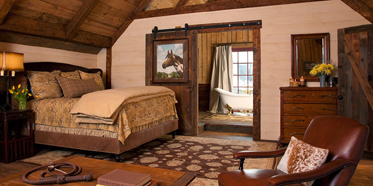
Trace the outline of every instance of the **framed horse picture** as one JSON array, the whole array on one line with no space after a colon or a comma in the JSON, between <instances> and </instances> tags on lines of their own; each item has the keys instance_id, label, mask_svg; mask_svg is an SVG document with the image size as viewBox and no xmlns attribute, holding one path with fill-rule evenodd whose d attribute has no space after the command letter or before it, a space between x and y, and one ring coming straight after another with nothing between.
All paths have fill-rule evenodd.
<instances>
[{"instance_id":1,"label":"framed horse picture","mask_svg":"<svg viewBox=\"0 0 373 186\"><path fill-rule=\"evenodd\" d=\"M188 81L188 39L175 39L171 40L158 40L154 41L153 79L153 83L187 83Z\"/></svg>"}]
</instances>

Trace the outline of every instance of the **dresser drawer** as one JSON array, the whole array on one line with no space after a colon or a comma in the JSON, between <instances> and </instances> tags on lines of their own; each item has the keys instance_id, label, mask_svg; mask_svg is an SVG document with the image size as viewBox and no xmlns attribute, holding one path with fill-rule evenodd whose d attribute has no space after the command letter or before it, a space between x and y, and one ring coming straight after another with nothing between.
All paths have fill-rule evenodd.
<instances>
[{"instance_id":1,"label":"dresser drawer","mask_svg":"<svg viewBox=\"0 0 373 186\"><path fill-rule=\"evenodd\" d=\"M284 127L283 130L283 134L282 141L286 143L289 143L291 138L291 136L293 136L297 138L298 139L303 140L303 137L306 130L306 128L292 128Z\"/></svg>"},{"instance_id":2,"label":"dresser drawer","mask_svg":"<svg viewBox=\"0 0 373 186\"><path fill-rule=\"evenodd\" d=\"M308 116L313 115L336 115L338 111L337 109L337 105L329 104L283 104L283 115L304 115Z\"/></svg>"},{"instance_id":3,"label":"dresser drawer","mask_svg":"<svg viewBox=\"0 0 373 186\"><path fill-rule=\"evenodd\" d=\"M303 127L307 128L309 124L312 120L315 117L313 116L283 116L283 120L282 122L284 127Z\"/></svg>"},{"instance_id":4,"label":"dresser drawer","mask_svg":"<svg viewBox=\"0 0 373 186\"><path fill-rule=\"evenodd\" d=\"M286 103L329 103L336 104L337 102L337 92L335 91L284 91L283 96L283 102Z\"/></svg>"}]
</instances>

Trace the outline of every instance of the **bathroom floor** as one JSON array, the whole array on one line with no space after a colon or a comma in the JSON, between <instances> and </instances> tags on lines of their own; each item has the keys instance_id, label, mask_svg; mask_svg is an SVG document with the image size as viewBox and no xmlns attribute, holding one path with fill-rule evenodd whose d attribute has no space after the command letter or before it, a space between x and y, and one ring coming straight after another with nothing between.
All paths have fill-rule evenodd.
<instances>
[{"instance_id":1,"label":"bathroom floor","mask_svg":"<svg viewBox=\"0 0 373 186\"><path fill-rule=\"evenodd\" d=\"M218 124L222 124L229 125L227 124L240 125L247 125L252 126L253 124L253 118L252 114L242 113L234 112L234 114L232 115L220 114L216 114L208 112L203 111L199 111L199 115L198 120L199 118L199 124L208 123Z\"/></svg>"}]
</instances>

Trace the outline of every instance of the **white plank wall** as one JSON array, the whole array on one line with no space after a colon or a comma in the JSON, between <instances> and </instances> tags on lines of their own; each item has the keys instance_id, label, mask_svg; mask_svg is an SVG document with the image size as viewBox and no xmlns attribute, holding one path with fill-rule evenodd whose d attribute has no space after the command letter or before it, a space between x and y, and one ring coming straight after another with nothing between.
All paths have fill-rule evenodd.
<instances>
[{"instance_id":1,"label":"white plank wall","mask_svg":"<svg viewBox=\"0 0 373 186\"><path fill-rule=\"evenodd\" d=\"M199 13L135 20L126 31L119 39L113 47L113 61L112 88L131 86L145 85L145 34L151 33L152 28L156 26L160 29L174 28L176 26L183 26L186 22L190 25L199 24L230 22L256 20L262 20L261 39L261 99L261 138L267 140L275 140L279 137L280 125L280 96L279 87L288 85L288 80L291 75L291 34L299 34L329 32L331 37L331 58L336 65L337 60L337 29L347 27L368 24L370 23L342 2L338 0L327 1L263 7L231 10L203 13Z\"/></svg>"},{"instance_id":2,"label":"white plank wall","mask_svg":"<svg viewBox=\"0 0 373 186\"><path fill-rule=\"evenodd\" d=\"M24 54L24 63L31 62L44 62L42 61L50 62L58 62L71 64L85 67L90 68L97 68L97 55L92 54L88 54L63 50L46 48L42 47L29 46L17 44L7 43L0 42L0 51L15 52ZM105 68L102 69L105 70Z\"/></svg>"}]
</instances>

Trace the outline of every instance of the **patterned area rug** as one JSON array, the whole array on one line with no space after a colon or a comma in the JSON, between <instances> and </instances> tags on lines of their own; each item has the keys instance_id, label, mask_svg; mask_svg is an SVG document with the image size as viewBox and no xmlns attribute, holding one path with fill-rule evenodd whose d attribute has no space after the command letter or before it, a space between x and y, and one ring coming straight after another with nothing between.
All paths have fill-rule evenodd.
<instances>
[{"instance_id":1,"label":"patterned area rug","mask_svg":"<svg viewBox=\"0 0 373 186\"><path fill-rule=\"evenodd\" d=\"M232 115L216 114L211 114L213 115L206 116L200 119L205 120L216 120L233 121L253 121L253 116L242 116Z\"/></svg>"},{"instance_id":2,"label":"patterned area rug","mask_svg":"<svg viewBox=\"0 0 373 186\"><path fill-rule=\"evenodd\" d=\"M232 158L233 152L244 150L261 151L273 150L276 149L276 143L266 142L259 142L208 138L184 136L178 136L174 139L167 135L124 153L121 156L121 162L153 167L183 171L194 172L197 178L190 185L194 186L203 185L217 185L216 179L219 173L238 169L239 161ZM71 150L44 150L33 157L22 160L26 162L41 164L45 164L67 156L72 154L81 156L88 157L110 161L115 161L114 156L110 154ZM245 169L256 168L272 168L273 158L268 159L246 159L244 166Z\"/></svg>"}]
</instances>

